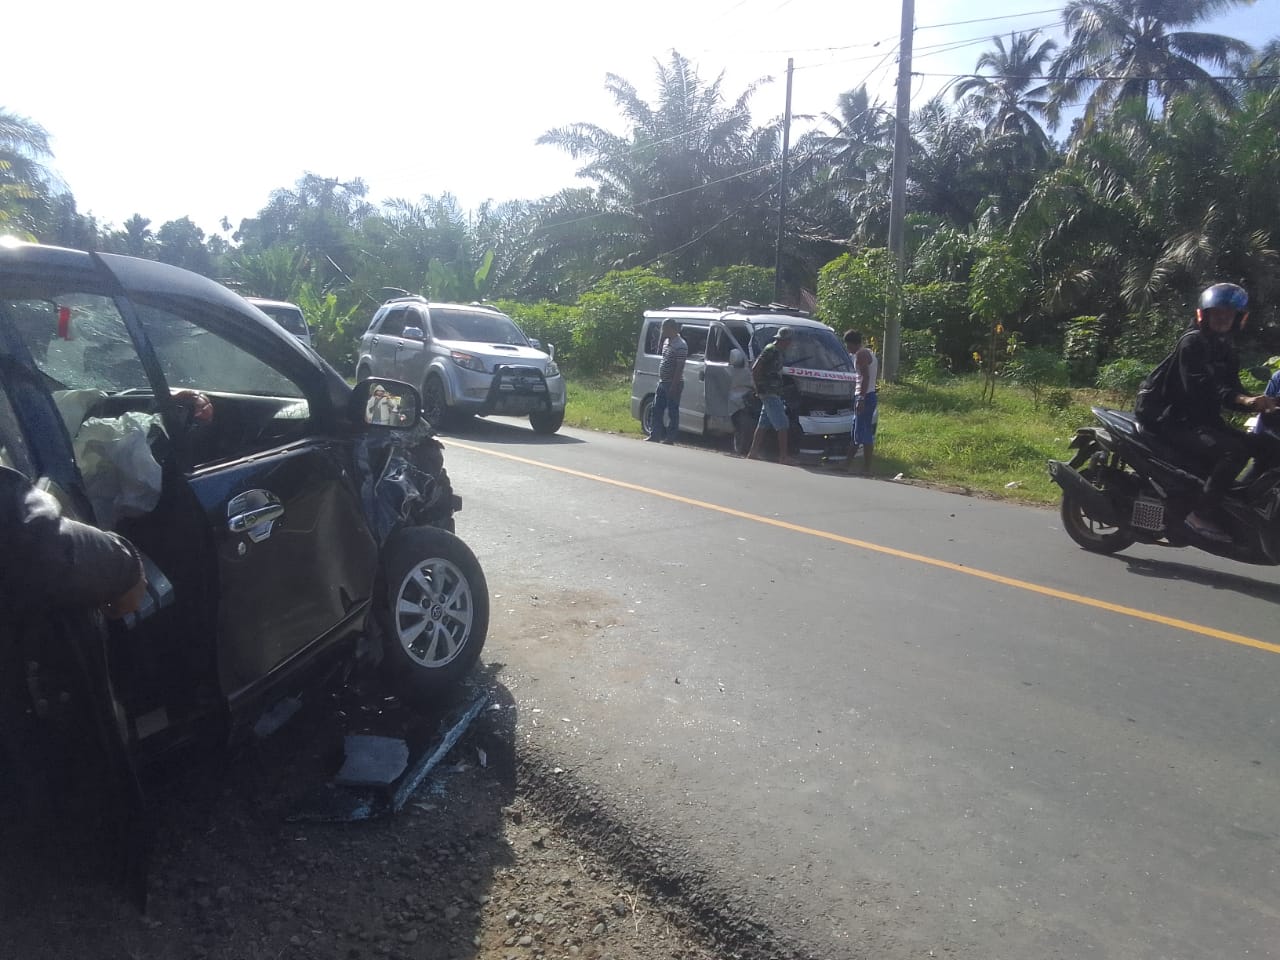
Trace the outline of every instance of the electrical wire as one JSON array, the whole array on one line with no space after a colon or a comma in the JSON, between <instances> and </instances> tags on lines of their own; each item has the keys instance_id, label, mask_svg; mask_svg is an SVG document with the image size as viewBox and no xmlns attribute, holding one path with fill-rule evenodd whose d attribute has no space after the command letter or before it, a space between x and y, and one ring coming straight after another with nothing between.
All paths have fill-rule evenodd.
<instances>
[{"instance_id":1,"label":"electrical wire","mask_svg":"<svg viewBox=\"0 0 1280 960\"><path fill-rule=\"evenodd\" d=\"M746 200L724 217L717 221L705 230L687 241L658 255L641 265L643 267L647 267L700 241L729 220L741 213L750 205L762 198L773 189L775 185L771 184L755 196Z\"/></svg>"},{"instance_id":2,"label":"electrical wire","mask_svg":"<svg viewBox=\"0 0 1280 960\"><path fill-rule=\"evenodd\" d=\"M1190 82L1206 80L1240 82L1253 82L1258 81L1274 83L1277 79L1276 75L1266 76L1221 75L1170 77L1162 76L1081 74L1063 76L1010 74L965 74L921 72L913 71L913 76L957 79L971 77L986 79L1065 80L1109 81L1171 82Z\"/></svg>"},{"instance_id":3,"label":"electrical wire","mask_svg":"<svg viewBox=\"0 0 1280 960\"><path fill-rule=\"evenodd\" d=\"M1062 7L1057 7L1012 14L1001 15L975 19L924 25L916 25L914 29L918 31L952 26L991 22L1001 20L1018 18L1049 13L1061 13Z\"/></svg>"}]
</instances>

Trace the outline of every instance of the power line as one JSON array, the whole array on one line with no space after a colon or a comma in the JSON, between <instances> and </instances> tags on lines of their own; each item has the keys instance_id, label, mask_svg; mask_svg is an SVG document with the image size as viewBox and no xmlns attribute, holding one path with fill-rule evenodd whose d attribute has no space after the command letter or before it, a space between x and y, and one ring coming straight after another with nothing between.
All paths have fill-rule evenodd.
<instances>
[{"instance_id":1,"label":"power line","mask_svg":"<svg viewBox=\"0 0 1280 960\"><path fill-rule=\"evenodd\" d=\"M726 222L744 211L750 204L754 203L766 195L774 188L771 184L754 197L749 198L729 213L702 232L689 240L677 246L658 255L641 265L643 267L647 267L700 241Z\"/></svg>"},{"instance_id":2,"label":"power line","mask_svg":"<svg viewBox=\"0 0 1280 960\"><path fill-rule=\"evenodd\" d=\"M1096 81L1129 80L1143 82L1187 82L1208 80L1242 82L1276 82L1277 76L1214 75L1171 77L1163 76L1078 74L1059 77L1048 75L998 74L966 74L914 72L912 76L946 78L975 77L979 79L998 79L1055 80L1089 80Z\"/></svg>"},{"instance_id":3,"label":"power line","mask_svg":"<svg viewBox=\"0 0 1280 960\"><path fill-rule=\"evenodd\" d=\"M960 25L989 22L1008 19L1012 19L1047 13L1061 13L1061 7L1057 7L1004 15L927 25L916 25L915 31Z\"/></svg>"}]
</instances>

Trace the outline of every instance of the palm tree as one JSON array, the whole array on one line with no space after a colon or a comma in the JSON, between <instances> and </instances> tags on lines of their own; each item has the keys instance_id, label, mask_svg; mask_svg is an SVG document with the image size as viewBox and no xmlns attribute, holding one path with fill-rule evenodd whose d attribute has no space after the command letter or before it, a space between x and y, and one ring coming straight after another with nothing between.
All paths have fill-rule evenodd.
<instances>
[{"instance_id":1,"label":"palm tree","mask_svg":"<svg viewBox=\"0 0 1280 960\"><path fill-rule=\"evenodd\" d=\"M617 135L593 123L576 123L544 133L537 142L556 146L585 161L577 174L595 184L595 193L605 211L631 223L630 232L643 240L626 266L663 260L675 276L694 275L708 267L743 261L744 252L767 230L767 205L762 201L776 174L777 130L753 130L748 102L757 87L755 83L727 106L721 89L723 74L710 84L703 81L689 60L673 50L668 63L657 63L658 96L654 106L641 99L632 83L609 73L606 84L628 128L626 135Z\"/></svg>"},{"instance_id":2,"label":"palm tree","mask_svg":"<svg viewBox=\"0 0 1280 960\"><path fill-rule=\"evenodd\" d=\"M1236 111L1224 115L1193 94L1173 98L1162 120L1150 120L1138 102L1122 104L1116 122L1082 137L1063 166L1044 177L1014 221L1014 237L1027 245L1044 279L1045 309L1066 317L1080 311L1109 317L1107 332L1114 337L1122 320L1174 307L1183 313L1201 287L1226 277L1244 283L1260 307L1258 321L1273 313L1280 286L1280 233L1274 225L1280 205L1280 153L1275 150L1276 129L1280 126L1280 88L1250 93Z\"/></svg>"},{"instance_id":3,"label":"palm tree","mask_svg":"<svg viewBox=\"0 0 1280 960\"><path fill-rule=\"evenodd\" d=\"M806 233L816 239L846 241L859 234L864 212L877 207L890 186L894 116L880 101L871 99L864 84L837 96L837 113L823 113L822 118L832 131L809 133L796 142L794 180L794 211Z\"/></svg>"},{"instance_id":4,"label":"palm tree","mask_svg":"<svg viewBox=\"0 0 1280 960\"><path fill-rule=\"evenodd\" d=\"M1246 56L1252 48L1246 42L1225 36L1177 29L1191 26L1223 10L1252 0L1068 0L1063 12L1063 25L1070 39L1051 69L1055 89L1047 112L1051 123L1056 125L1063 108L1088 94L1081 129L1088 131L1121 100L1137 100L1145 110L1153 96L1166 102L1173 96L1196 88L1226 108L1236 101L1232 85L1210 74L1203 64L1225 69L1234 57Z\"/></svg>"},{"instance_id":5,"label":"palm tree","mask_svg":"<svg viewBox=\"0 0 1280 960\"><path fill-rule=\"evenodd\" d=\"M151 220L143 217L139 214L134 214L130 219L126 220L120 233L125 247L125 252L136 257L142 257L147 256L148 250L154 246L154 236L150 228Z\"/></svg>"},{"instance_id":6,"label":"palm tree","mask_svg":"<svg viewBox=\"0 0 1280 960\"><path fill-rule=\"evenodd\" d=\"M17 231L25 236L32 236L39 214L32 206L48 196L48 184L51 176L44 162L52 158L48 133L38 123L0 107L0 228Z\"/></svg>"},{"instance_id":7,"label":"palm tree","mask_svg":"<svg viewBox=\"0 0 1280 960\"><path fill-rule=\"evenodd\" d=\"M1010 34L1008 49L1000 36L991 38L996 48L982 53L975 64L978 71L990 70L991 76L976 75L964 78L957 83L954 93L956 99L965 101L969 110L986 124L985 131L990 136L1014 136L1024 139L1041 157L1049 151L1049 140L1035 115L1045 116L1048 105L1049 84L1042 79L1057 45L1053 40L1039 40L1039 32Z\"/></svg>"}]
</instances>

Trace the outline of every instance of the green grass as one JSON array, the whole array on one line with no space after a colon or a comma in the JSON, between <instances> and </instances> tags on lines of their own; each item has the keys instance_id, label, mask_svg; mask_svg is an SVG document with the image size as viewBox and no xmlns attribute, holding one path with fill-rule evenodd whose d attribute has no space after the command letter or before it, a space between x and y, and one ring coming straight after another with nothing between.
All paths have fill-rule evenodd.
<instances>
[{"instance_id":1,"label":"green grass","mask_svg":"<svg viewBox=\"0 0 1280 960\"><path fill-rule=\"evenodd\" d=\"M632 416L630 406L631 379L629 374L599 376L586 379L573 379L567 381L567 406L565 423L571 426L607 432L642 435L640 423Z\"/></svg>"},{"instance_id":2,"label":"green grass","mask_svg":"<svg viewBox=\"0 0 1280 960\"><path fill-rule=\"evenodd\" d=\"M1092 423L1091 403L1125 407L1127 402L1088 391L1072 391L1072 403L1058 411L1042 402L1037 410L1029 391L1007 384L998 384L993 404L983 403L981 381L973 376L941 384L881 384L876 473L885 477L902 473L904 478L951 486L1010 499L1048 503L1058 502L1060 491L1047 476L1046 460L1066 458L1076 427ZM567 425L610 432L639 435L642 430L630 412L630 376L614 375L569 381Z\"/></svg>"}]
</instances>

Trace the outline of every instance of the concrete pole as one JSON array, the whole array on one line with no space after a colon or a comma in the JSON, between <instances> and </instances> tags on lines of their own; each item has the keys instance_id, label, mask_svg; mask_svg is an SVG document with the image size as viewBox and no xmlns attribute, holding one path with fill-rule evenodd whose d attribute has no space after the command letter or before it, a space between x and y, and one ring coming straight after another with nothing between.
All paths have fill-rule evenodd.
<instances>
[{"instance_id":1,"label":"concrete pole","mask_svg":"<svg viewBox=\"0 0 1280 960\"><path fill-rule=\"evenodd\" d=\"M885 332L881 360L882 377L890 382L896 379L899 363L902 304L902 286L905 273L905 244L904 240L906 175L909 158L909 124L912 46L914 22L914 0L903 0L901 25L892 180L889 245L894 262L895 277L887 301Z\"/></svg>"},{"instance_id":2,"label":"concrete pole","mask_svg":"<svg viewBox=\"0 0 1280 960\"><path fill-rule=\"evenodd\" d=\"M780 178L778 220L775 255L775 274L773 302L781 302L781 269L782 251L785 228L785 216L787 197L787 181L789 145L789 132L791 117L793 58L788 58L786 96L784 118L782 155Z\"/></svg>"}]
</instances>

